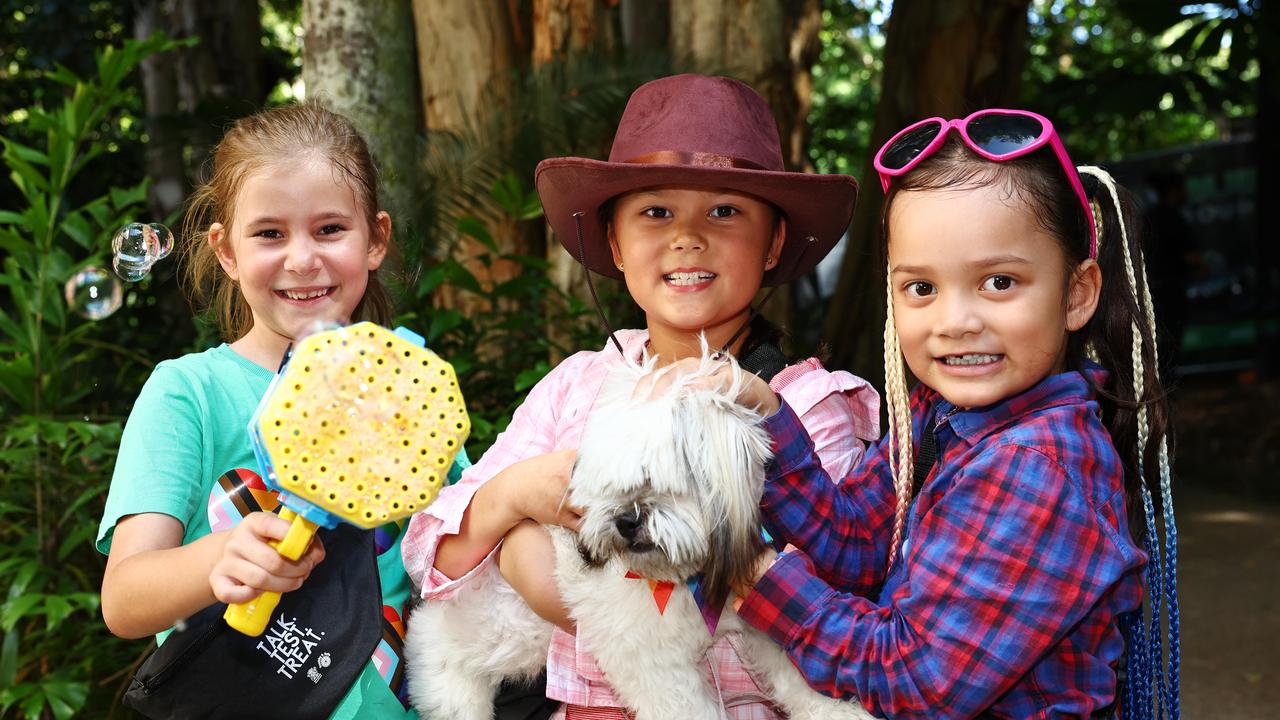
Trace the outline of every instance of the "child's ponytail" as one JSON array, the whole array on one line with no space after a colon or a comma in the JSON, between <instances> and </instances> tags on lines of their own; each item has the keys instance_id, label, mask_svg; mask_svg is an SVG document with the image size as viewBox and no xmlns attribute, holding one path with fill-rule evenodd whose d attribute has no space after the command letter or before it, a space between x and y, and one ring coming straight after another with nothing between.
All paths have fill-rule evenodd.
<instances>
[{"instance_id":1,"label":"child's ponytail","mask_svg":"<svg viewBox=\"0 0 1280 720\"><path fill-rule=\"evenodd\" d=\"M1154 310L1138 235L1129 231L1135 226L1136 214L1132 200L1103 169L1087 165L1078 169L1092 203L1098 238L1097 258L1103 279L1098 307L1089 323L1070 338L1068 361L1079 368L1087 357L1096 361L1110 372L1105 386L1095 388L1103 406L1104 421L1126 468L1126 488L1133 511L1141 501L1145 530L1144 545L1150 557L1147 575L1151 614L1149 622L1140 610L1126 620L1128 639L1128 676L1123 703L1126 717L1155 717L1155 711L1179 717L1179 623L1176 587L1176 524L1174 519L1169 445L1171 433L1169 406L1158 373ZM1152 487L1159 487L1164 534L1163 542L1156 521ZM1161 640L1162 617L1168 617L1169 649L1166 669Z\"/></svg>"}]
</instances>

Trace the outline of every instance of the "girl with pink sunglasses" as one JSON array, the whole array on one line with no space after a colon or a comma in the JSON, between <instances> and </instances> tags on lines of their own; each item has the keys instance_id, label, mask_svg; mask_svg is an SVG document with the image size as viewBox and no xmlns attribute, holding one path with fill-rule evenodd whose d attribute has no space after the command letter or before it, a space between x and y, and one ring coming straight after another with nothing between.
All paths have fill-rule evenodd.
<instances>
[{"instance_id":1,"label":"girl with pink sunglasses","mask_svg":"<svg viewBox=\"0 0 1280 720\"><path fill-rule=\"evenodd\" d=\"M781 643L810 683L825 694L857 700L873 713L893 718L1052 717L1178 717L1178 612L1175 577L1176 544L1166 440L1171 431L1168 406L1156 372L1153 312L1128 198L1099 167L1075 168L1047 118L1021 110L983 110L959 121L930 118L896 133L874 159L887 194L883 210L888 266L885 344L889 433L841 483L831 484L793 410L763 383L752 381L741 402L762 409L777 452L762 501L767 529L785 550L762 557L757 581L740 602L739 615ZM1157 530L1151 487L1159 487L1164 537ZM920 382L908 393L902 361ZM1162 650L1161 629L1167 622L1169 647ZM1149 593L1150 617L1143 615L1143 592Z\"/></svg>"}]
</instances>

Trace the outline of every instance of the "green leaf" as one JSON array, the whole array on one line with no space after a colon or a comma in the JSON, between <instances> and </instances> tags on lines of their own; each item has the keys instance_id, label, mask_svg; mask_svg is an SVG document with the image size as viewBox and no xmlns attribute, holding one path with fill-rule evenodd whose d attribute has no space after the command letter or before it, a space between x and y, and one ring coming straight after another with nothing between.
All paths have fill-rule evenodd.
<instances>
[{"instance_id":1,"label":"green leaf","mask_svg":"<svg viewBox=\"0 0 1280 720\"><path fill-rule=\"evenodd\" d=\"M67 617L75 611L75 607L63 597L51 594L47 597L45 605L46 623L46 629L51 631L56 627Z\"/></svg>"},{"instance_id":2,"label":"green leaf","mask_svg":"<svg viewBox=\"0 0 1280 720\"><path fill-rule=\"evenodd\" d=\"M531 220L545 216L544 210L537 193L531 193L525 198L525 203L523 208L516 217L520 220Z\"/></svg>"},{"instance_id":3,"label":"green leaf","mask_svg":"<svg viewBox=\"0 0 1280 720\"><path fill-rule=\"evenodd\" d=\"M14 579L9 588L8 597L8 601L12 601L23 595L34 576L39 568L37 561L32 559L27 559L22 565L17 572Z\"/></svg>"},{"instance_id":4,"label":"green leaf","mask_svg":"<svg viewBox=\"0 0 1280 720\"><path fill-rule=\"evenodd\" d=\"M146 200L146 183L144 182L129 188L118 188L114 187L110 189L109 194L111 201L117 209L124 209L141 203Z\"/></svg>"},{"instance_id":5,"label":"green leaf","mask_svg":"<svg viewBox=\"0 0 1280 720\"><path fill-rule=\"evenodd\" d=\"M462 314L456 310L450 309L438 310L433 314L427 336L427 343L433 343L444 334L454 329L460 325L463 319Z\"/></svg>"},{"instance_id":6,"label":"green leaf","mask_svg":"<svg viewBox=\"0 0 1280 720\"><path fill-rule=\"evenodd\" d=\"M12 599L0 606L0 629L7 633L12 630L19 620L29 615L40 614L41 610L34 610L44 602L46 596L42 593L30 593Z\"/></svg>"},{"instance_id":7,"label":"green leaf","mask_svg":"<svg viewBox=\"0 0 1280 720\"><path fill-rule=\"evenodd\" d=\"M19 632L5 632L3 641L0 645L0 690L5 690L12 687L16 681L19 645Z\"/></svg>"},{"instance_id":8,"label":"green leaf","mask_svg":"<svg viewBox=\"0 0 1280 720\"><path fill-rule=\"evenodd\" d=\"M27 146L12 140L6 140L4 143L7 151L17 157L28 163L47 166L49 165L49 158L46 154Z\"/></svg>"},{"instance_id":9,"label":"green leaf","mask_svg":"<svg viewBox=\"0 0 1280 720\"><path fill-rule=\"evenodd\" d=\"M20 704L22 711L28 720L39 720L45 704L45 699L41 686L34 686L29 695L22 700Z\"/></svg>"},{"instance_id":10,"label":"green leaf","mask_svg":"<svg viewBox=\"0 0 1280 720\"><path fill-rule=\"evenodd\" d=\"M14 254L25 254L34 253L36 247L25 238L17 233L10 230L5 229L0 231L0 247Z\"/></svg>"},{"instance_id":11,"label":"green leaf","mask_svg":"<svg viewBox=\"0 0 1280 720\"><path fill-rule=\"evenodd\" d=\"M523 185L518 177L512 172L507 172L494 183L490 190L490 195L506 214L513 217L518 217L525 208L525 195Z\"/></svg>"},{"instance_id":12,"label":"green leaf","mask_svg":"<svg viewBox=\"0 0 1280 720\"><path fill-rule=\"evenodd\" d=\"M95 485L84 489L66 509L62 513L60 522L66 522L68 518L80 508L90 501L102 496L104 489ZM60 559L64 557L60 549L59 554Z\"/></svg>"},{"instance_id":13,"label":"green leaf","mask_svg":"<svg viewBox=\"0 0 1280 720\"><path fill-rule=\"evenodd\" d=\"M11 176L23 191L24 196L31 200L35 191L47 193L50 189L47 178L30 164L16 156L6 153L5 161L12 171Z\"/></svg>"},{"instance_id":14,"label":"green leaf","mask_svg":"<svg viewBox=\"0 0 1280 720\"><path fill-rule=\"evenodd\" d=\"M58 83L73 87L82 80L76 74L60 63L55 63L55 70L45 72L45 77Z\"/></svg>"},{"instance_id":15,"label":"green leaf","mask_svg":"<svg viewBox=\"0 0 1280 720\"><path fill-rule=\"evenodd\" d=\"M61 231L74 240L77 244L86 249L92 249L95 244L95 237L89 224L82 215L77 212L66 215L63 219L60 227Z\"/></svg>"},{"instance_id":16,"label":"green leaf","mask_svg":"<svg viewBox=\"0 0 1280 720\"><path fill-rule=\"evenodd\" d=\"M438 264L430 267L422 276L419 280L417 286L417 295L419 299L424 298L437 289L445 280L447 276L447 270L442 265Z\"/></svg>"},{"instance_id":17,"label":"green leaf","mask_svg":"<svg viewBox=\"0 0 1280 720\"><path fill-rule=\"evenodd\" d=\"M464 289L477 293L484 293L476 277L460 263L451 259L447 259L440 264L444 268L449 284L456 288Z\"/></svg>"},{"instance_id":18,"label":"green leaf","mask_svg":"<svg viewBox=\"0 0 1280 720\"><path fill-rule=\"evenodd\" d=\"M57 720L67 720L72 717L84 706L89 694L89 687L87 682L61 681L43 683L44 694L49 706Z\"/></svg>"},{"instance_id":19,"label":"green leaf","mask_svg":"<svg viewBox=\"0 0 1280 720\"><path fill-rule=\"evenodd\" d=\"M534 367L523 370L517 375L514 384L514 390L521 393L531 388L547 374L550 370L548 363L544 361L540 361Z\"/></svg>"},{"instance_id":20,"label":"green leaf","mask_svg":"<svg viewBox=\"0 0 1280 720\"><path fill-rule=\"evenodd\" d=\"M516 253L511 253L502 256L505 259L513 261L524 267L544 272L551 268L551 263L544 258Z\"/></svg>"},{"instance_id":21,"label":"green leaf","mask_svg":"<svg viewBox=\"0 0 1280 720\"><path fill-rule=\"evenodd\" d=\"M494 252L498 252L498 247L496 242L488 230L480 220L473 216L464 216L457 221L457 229L464 235L475 239Z\"/></svg>"}]
</instances>

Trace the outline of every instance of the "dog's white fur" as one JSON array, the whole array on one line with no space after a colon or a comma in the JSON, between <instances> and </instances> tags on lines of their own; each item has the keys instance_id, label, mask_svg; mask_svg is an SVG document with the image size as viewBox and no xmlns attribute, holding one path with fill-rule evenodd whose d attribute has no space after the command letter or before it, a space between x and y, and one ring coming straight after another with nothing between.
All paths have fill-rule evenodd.
<instances>
[{"instance_id":1,"label":"dog's white fur","mask_svg":"<svg viewBox=\"0 0 1280 720\"><path fill-rule=\"evenodd\" d=\"M720 365L704 351L703 361L696 371L650 373L652 366L626 366L609 376L585 428L570 485L571 503L585 510L580 534L549 526L556 548L556 579L563 599L577 625L579 642L591 652L623 704L641 720L715 719L725 717L718 691L705 679L705 656L713 641L684 580L703 571L709 592L749 578L760 549L758 507L771 446L756 414L735 402L743 372L732 364L730 388L712 389L706 378ZM448 600L425 602L412 613L405 647L412 702L425 717L453 720L490 720L496 688L505 678L534 677L545 665L552 626L536 616L492 565ZM792 718L871 718L858 704L833 700L812 690L776 643L738 620L729 594L715 634L740 633L744 660L774 702ZM627 570L676 584L664 614L659 614L648 582L623 577ZM654 393L654 377L670 386Z\"/></svg>"}]
</instances>

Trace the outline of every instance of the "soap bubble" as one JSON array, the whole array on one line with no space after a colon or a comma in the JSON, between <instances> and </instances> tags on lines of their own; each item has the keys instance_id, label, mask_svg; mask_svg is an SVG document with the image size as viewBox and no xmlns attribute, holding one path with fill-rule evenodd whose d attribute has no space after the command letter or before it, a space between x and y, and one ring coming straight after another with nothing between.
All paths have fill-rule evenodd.
<instances>
[{"instance_id":1,"label":"soap bubble","mask_svg":"<svg viewBox=\"0 0 1280 720\"><path fill-rule=\"evenodd\" d=\"M113 267L116 273L123 279L130 282L137 282L146 277L149 272L151 264L137 264L129 262L118 256L113 259Z\"/></svg>"},{"instance_id":2,"label":"soap bubble","mask_svg":"<svg viewBox=\"0 0 1280 720\"><path fill-rule=\"evenodd\" d=\"M91 266L79 271L67 281L64 287L64 296L69 307L75 312L91 320L102 319L111 315L121 306L123 295L122 287L113 275L102 268Z\"/></svg>"},{"instance_id":3,"label":"soap bubble","mask_svg":"<svg viewBox=\"0 0 1280 720\"><path fill-rule=\"evenodd\" d=\"M145 227L149 228L155 237L155 241L158 251L156 259L161 260L165 258L171 253L174 243L173 233L164 225L157 223L150 223Z\"/></svg>"},{"instance_id":4,"label":"soap bubble","mask_svg":"<svg viewBox=\"0 0 1280 720\"><path fill-rule=\"evenodd\" d=\"M156 262L168 256L173 249L173 236L167 227L158 223L130 223L119 230L112 239L113 267L119 276L128 281L136 282L144 278Z\"/></svg>"}]
</instances>

